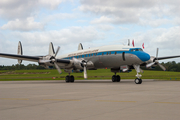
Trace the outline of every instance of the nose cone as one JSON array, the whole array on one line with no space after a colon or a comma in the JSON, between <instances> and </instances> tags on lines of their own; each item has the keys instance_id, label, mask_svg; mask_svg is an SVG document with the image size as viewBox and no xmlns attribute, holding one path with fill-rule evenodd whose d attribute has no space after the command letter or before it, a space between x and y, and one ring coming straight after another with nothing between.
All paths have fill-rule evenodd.
<instances>
[{"instance_id":1,"label":"nose cone","mask_svg":"<svg viewBox=\"0 0 180 120\"><path fill-rule=\"evenodd\" d=\"M137 55L138 56L140 60L144 62L149 60L150 59L150 55L144 52L142 52Z\"/></svg>"}]
</instances>

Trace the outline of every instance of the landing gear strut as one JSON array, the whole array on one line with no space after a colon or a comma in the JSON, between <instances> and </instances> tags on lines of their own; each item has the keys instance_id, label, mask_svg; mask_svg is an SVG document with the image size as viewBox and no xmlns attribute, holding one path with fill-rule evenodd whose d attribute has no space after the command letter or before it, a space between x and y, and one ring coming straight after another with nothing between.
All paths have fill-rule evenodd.
<instances>
[{"instance_id":1,"label":"landing gear strut","mask_svg":"<svg viewBox=\"0 0 180 120\"><path fill-rule=\"evenodd\" d=\"M74 76L73 75L69 76L71 75L67 75L65 79L66 83L70 82L74 82Z\"/></svg>"},{"instance_id":2,"label":"landing gear strut","mask_svg":"<svg viewBox=\"0 0 180 120\"><path fill-rule=\"evenodd\" d=\"M115 75L112 76L112 82L120 82L121 79L119 75L116 75L116 72Z\"/></svg>"},{"instance_id":3,"label":"landing gear strut","mask_svg":"<svg viewBox=\"0 0 180 120\"><path fill-rule=\"evenodd\" d=\"M134 82L137 84L141 84L142 82L142 78L141 80L142 75L139 73L143 70L140 69L140 65L133 65L137 73L136 77L137 77Z\"/></svg>"}]
</instances>

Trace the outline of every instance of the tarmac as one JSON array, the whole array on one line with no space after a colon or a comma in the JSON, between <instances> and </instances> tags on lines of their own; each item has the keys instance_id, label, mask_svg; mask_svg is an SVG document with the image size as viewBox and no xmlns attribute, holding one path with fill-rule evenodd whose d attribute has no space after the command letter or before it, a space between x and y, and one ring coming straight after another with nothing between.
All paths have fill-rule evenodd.
<instances>
[{"instance_id":1,"label":"tarmac","mask_svg":"<svg viewBox=\"0 0 180 120\"><path fill-rule=\"evenodd\" d=\"M73 83L65 83L65 81L0 81L0 120L121 120L119 119L128 120L180 120L180 81L165 81L147 80L143 80L142 84L135 84L133 80L122 80L120 83L116 82L111 82L111 80L77 80Z\"/></svg>"}]
</instances>

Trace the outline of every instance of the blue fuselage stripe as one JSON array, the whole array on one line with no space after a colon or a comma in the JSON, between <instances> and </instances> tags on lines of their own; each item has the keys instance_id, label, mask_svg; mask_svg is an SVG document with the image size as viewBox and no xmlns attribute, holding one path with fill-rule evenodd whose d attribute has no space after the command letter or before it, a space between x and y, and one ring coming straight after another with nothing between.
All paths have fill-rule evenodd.
<instances>
[{"instance_id":1,"label":"blue fuselage stripe","mask_svg":"<svg viewBox=\"0 0 180 120\"><path fill-rule=\"evenodd\" d=\"M149 60L150 59L150 55L142 51L131 51L131 49L128 51L112 51L98 52L93 53L89 54L85 54L73 56L64 58L62 59L72 59L73 57L76 58L84 58L94 56L111 55L113 55L122 54L124 52L126 54L132 54L137 56L140 60L144 62Z\"/></svg>"}]
</instances>

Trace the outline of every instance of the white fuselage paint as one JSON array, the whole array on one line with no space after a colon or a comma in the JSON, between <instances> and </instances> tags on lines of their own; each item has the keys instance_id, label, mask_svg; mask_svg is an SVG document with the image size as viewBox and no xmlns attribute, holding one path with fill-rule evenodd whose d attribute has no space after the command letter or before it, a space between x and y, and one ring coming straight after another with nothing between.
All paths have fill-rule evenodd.
<instances>
[{"instance_id":1,"label":"white fuselage paint","mask_svg":"<svg viewBox=\"0 0 180 120\"><path fill-rule=\"evenodd\" d=\"M105 46L94 48L83 50L81 50L57 57L59 59L68 59L72 60L73 58L85 60L92 61L94 63L94 67L92 67L96 69L101 68L115 68L119 67L123 65L128 65L139 64L143 63L136 55L129 53L129 50L134 47L127 46L123 45L108 45L110 46ZM71 66L65 66L60 64L58 65L62 67L60 68L68 68Z\"/></svg>"}]
</instances>

